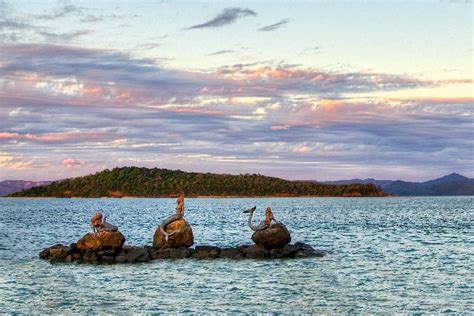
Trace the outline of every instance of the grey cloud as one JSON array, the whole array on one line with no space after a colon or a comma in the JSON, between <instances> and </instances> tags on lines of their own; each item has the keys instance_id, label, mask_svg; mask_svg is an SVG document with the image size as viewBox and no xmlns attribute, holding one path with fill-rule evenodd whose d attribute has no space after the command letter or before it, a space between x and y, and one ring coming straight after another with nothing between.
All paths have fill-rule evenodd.
<instances>
[{"instance_id":1,"label":"grey cloud","mask_svg":"<svg viewBox=\"0 0 474 316\"><path fill-rule=\"evenodd\" d=\"M87 23L91 23L100 22L104 20L104 17L102 16L98 16L91 14L85 14L80 20L80 22Z\"/></svg>"},{"instance_id":2,"label":"grey cloud","mask_svg":"<svg viewBox=\"0 0 474 316\"><path fill-rule=\"evenodd\" d=\"M233 50L219 50L221 51L217 51L209 54L206 56L213 56L232 53L236 52Z\"/></svg>"},{"instance_id":3,"label":"grey cloud","mask_svg":"<svg viewBox=\"0 0 474 316\"><path fill-rule=\"evenodd\" d=\"M258 31L273 31L277 29L290 22L292 20L288 19L283 19L278 22L270 25L268 25L258 29Z\"/></svg>"},{"instance_id":4,"label":"grey cloud","mask_svg":"<svg viewBox=\"0 0 474 316\"><path fill-rule=\"evenodd\" d=\"M67 33L59 33L45 32L45 31L37 33L42 36L47 40L53 42L68 42L76 39L82 36L87 35L92 33L92 31L88 30L78 30L80 31L76 31Z\"/></svg>"},{"instance_id":5,"label":"grey cloud","mask_svg":"<svg viewBox=\"0 0 474 316\"><path fill-rule=\"evenodd\" d=\"M250 9L236 8L226 8L222 12L212 19L204 23L191 26L186 29L191 29L210 28L221 27L233 23L238 19L249 16L257 16L256 12Z\"/></svg>"},{"instance_id":6,"label":"grey cloud","mask_svg":"<svg viewBox=\"0 0 474 316\"><path fill-rule=\"evenodd\" d=\"M34 16L38 19L43 20L50 20L64 17L73 14L83 14L84 10L83 8L75 6L76 5L65 5L59 8L58 8L51 13L41 14Z\"/></svg>"},{"instance_id":7,"label":"grey cloud","mask_svg":"<svg viewBox=\"0 0 474 316\"><path fill-rule=\"evenodd\" d=\"M161 43L157 43L152 42L148 43L143 43L137 46L145 50L148 50L156 48L161 46Z\"/></svg>"},{"instance_id":8,"label":"grey cloud","mask_svg":"<svg viewBox=\"0 0 474 316\"><path fill-rule=\"evenodd\" d=\"M24 30L37 29L33 25L26 23L18 21L7 19L6 20L0 21L0 29L1 31L6 30Z\"/></svg>"}]
</instances>

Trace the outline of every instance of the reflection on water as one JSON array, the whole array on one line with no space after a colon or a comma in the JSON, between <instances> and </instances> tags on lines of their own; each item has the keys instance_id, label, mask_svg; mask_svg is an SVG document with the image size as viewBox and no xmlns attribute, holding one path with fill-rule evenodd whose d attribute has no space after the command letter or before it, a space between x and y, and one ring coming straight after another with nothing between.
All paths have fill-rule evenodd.
<instances>
[{"instance_id":1,"label":"reflection on water","mask_svg":"<svg viewBox=\"0 0 474 316\"><path fill-rule=\"evenodd\" d=\"M297 260L198 261L189 259L128 265L109 265L52 264L38 259L38 252L43 248L58 243L71 243L90 230L89 219L95 210L102 210L111 223L118 225L127 239L127 244L138 245L150 244L154 230L160 220L174 212L175 199L0 199L0 312L68 313L195 312L228 312L341 313L422 312L474 312L472 298L474 293L473 248L474 243L473 216L474 198L467 197L443 198L354 198L186 199L186 217L193 227L196 243L223 246L233 246L250 242L250 233L243 210L257 204L256 221L263 217L264 207L271 206L277 218L290 228L294 242L303 241L328 253L327 257Z\"/></svg>"}]
</instances>

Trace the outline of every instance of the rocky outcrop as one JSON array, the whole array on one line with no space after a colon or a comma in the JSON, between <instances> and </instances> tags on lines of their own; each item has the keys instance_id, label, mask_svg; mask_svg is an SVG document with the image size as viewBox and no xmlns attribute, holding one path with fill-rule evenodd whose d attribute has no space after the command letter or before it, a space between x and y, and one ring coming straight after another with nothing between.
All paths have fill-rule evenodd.
<instances>
[{"instance_id":1,"label":"rocky outcrop","mask_svg":"<svg viewBox=\"0 0 474 316\"><path fill-rule=\"evenodd\" d=\"M41 259L47 260L53 263L60 262L71 262L101 264L124 263L138 263L147 262L152 260L183 259L187 258L194 259L216 260L221 259L233 260L242 259L275 259L298 258L323 257L324 253L316 250L304 243L299 242L294 244L288 244L281 248L268 249L260 245L245 245L234 247L221 248L213 246L197 246L194 248L158 248L146 246L142 247L134 246L123 246L119 251L111 250L95 250L91 249L81 250L77 247L77 244L65 245L58 244L43 250L39 255Z\"/></svg>"},{"instance_id":2,"label":"rocky outcrop","mask_svg":"<svg viewBox=\"0 0 474 316\"><path fill-rule=\"evenodd\" d=\"M99 233L88 233L81 238L75 245L78 250L83 252L89 250L96 251L111 250L116 251L120 251L125 241L125 237L118 231L103 231Z\"/></svg>"},{"instance_id":3,"label":"rocky outcrop","mask_svg":"<svg viewBox=\"0 0 474 316\"><path fill-rule=\"evenodd\" d=\"M183 219L179 219L168 224L165 228L166 233L172 234L166 242L165 235L161 232L160 227L157 227L153 237L153 247L158 248L178 248L189 247L194 244L194 239L192 229L189 223Z\"/></svg>"},{"instance_id":4,"label":"rocky outcrop","mask_svg":"<svg viewBox=\"0 0 474 316\"><path fill-rule=\"evenodd\" d=\"M278 224L273 224L268 228L258 231L254 232L252 236L252 240L258 245L270 250L272 249L281 248L290 243L291 237L289 232L285 225L281 223L276 223Z\"/></svg>"}]
</instances>

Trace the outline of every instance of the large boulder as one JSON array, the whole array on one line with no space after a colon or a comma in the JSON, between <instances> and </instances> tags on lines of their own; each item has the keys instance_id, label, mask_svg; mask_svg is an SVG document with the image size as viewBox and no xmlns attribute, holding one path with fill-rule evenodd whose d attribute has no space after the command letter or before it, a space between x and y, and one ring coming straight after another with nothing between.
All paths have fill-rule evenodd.
<instances>
[{"instance_id":1,"label":"large boulder","mask_svg":"<svg viewBox=\"0 0 474 316\"><path fill-rule=\"evenodd\" d=\"M284 224L278 223L276 224L272 224L270 227L260 231L256 231L252 236L252 240L258 245L260 245L267 249L281 248L290 243L291 239L290 233Z\"/></svg>"},{"instance_id":2,"label":"large boulder","mask_svg":"<svg viewBox=\"0 0 474 316\"><path fill-rule=\"evenodd\" d=\"M153 247L158 248L174 248L189 247L194 244L194 239L192 229L189 223L183 219L179 219L170 223L165 227L165 231L169 234L174 232L174 234L169 237L168 241L165 240L165 235L161 232L160 227L157 227L153 237Z\"/></svg>"},{"instance_id":3,"label":"large boulder","mask_svg":"<svg viewBox=\"0 0 474 316\"><path fill-rule=\"evenodd\" d=\"M125 241L125 238L119 231L113 232L104 231L99 233L88 233L78 240L75 246L79 251L83 252L89 250L97 251L108 250L112 250L117 252L121 250L123 245Z\"/></svg>"}]
</instances>

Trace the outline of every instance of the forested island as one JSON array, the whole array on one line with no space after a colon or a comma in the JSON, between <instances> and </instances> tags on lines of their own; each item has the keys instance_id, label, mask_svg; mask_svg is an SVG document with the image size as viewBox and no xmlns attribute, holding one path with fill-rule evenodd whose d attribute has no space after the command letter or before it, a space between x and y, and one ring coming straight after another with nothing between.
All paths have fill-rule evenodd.
<instances>
[{"instance_id":1,"label":"forested island","mask_svg":"<svg viewBox=\"0 0 474 316\"><path fill-rule=\"evenodd\" d=\"M256 174L245 174L237 175L187 172L179 170L173 170L154 168L122 167L110 170L108 169L91 175L52 182L48 185L28 189L8 195L11 197L60 197L64 198L79 197L168 197L175 196L177 192L182 191L189 197L260 197L264 196L273 197L322 196L384 196L383 190L373 184L356 184L338 185L326 184L308 181L292 181L274 177L270 177Z\"/></svg>"}]
</instances>

